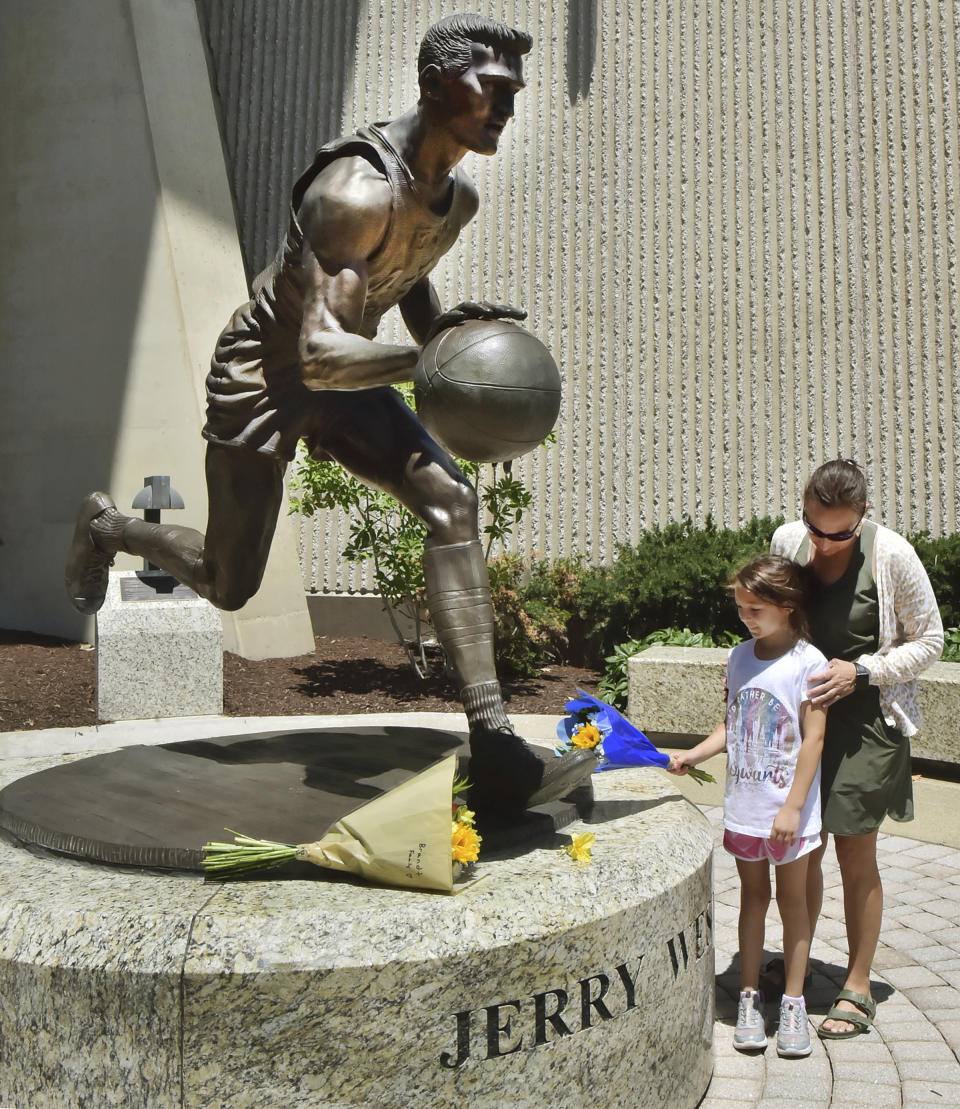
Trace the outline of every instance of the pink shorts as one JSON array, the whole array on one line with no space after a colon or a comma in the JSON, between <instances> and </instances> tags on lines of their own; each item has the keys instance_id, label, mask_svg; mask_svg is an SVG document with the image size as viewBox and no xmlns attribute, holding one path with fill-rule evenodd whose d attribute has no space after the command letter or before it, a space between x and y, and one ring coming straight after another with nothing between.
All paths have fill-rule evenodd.
<instances>
[{"instance_id":1,"label":"pink shorts","mask_svg":"<svg viewBox=\"0 0 960 1109\"><path fill-rule=\"evenodd\" d=\"M820 844L821 838L819 833L811 837L800 837L792 846L776 843L771 838L763 838L725 830L723 842L724 848L736 858L746 861L767 861L777 865L792 862L816 849Z\"/></svg>"}]
</instances>

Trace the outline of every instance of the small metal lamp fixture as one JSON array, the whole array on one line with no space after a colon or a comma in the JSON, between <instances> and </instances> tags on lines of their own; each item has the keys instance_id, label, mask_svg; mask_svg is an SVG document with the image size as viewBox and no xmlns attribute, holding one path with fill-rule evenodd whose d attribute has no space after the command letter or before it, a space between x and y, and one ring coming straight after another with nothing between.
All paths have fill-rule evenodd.
<instances>
[{"instance_id":1,"label":"small metal lamp fixture","mask_svg":"<svg viewBox=\"0 0 960 1109\"><path fill-rule=\"evenodd\" d=\"M171 487L169 475L153 475L144 478L144 487L135 497L132 504L133 509L143 509L145 522L160 523L162 509L183 509L185 505L181 495ZM168 593L178 584L175 579L144 558L143 569L137 572L137 577L149 584L159 592Z\"/></svg>"}]
</instances>

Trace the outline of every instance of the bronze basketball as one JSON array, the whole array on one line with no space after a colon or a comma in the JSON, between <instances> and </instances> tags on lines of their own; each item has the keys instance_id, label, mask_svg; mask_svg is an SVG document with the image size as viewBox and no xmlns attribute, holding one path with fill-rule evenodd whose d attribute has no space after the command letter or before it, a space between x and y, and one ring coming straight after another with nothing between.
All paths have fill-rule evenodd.
<instances>
[{"instance_id":1,"label":"bronze basketball","mask_svg":"<svg viewBox=\"0 0 960 1109\"><path fill-rule=\"evenodd\" d=\"M560 409L561 378L553 357L543 343L523 327L506 320L470 320L438 333L424 348L414 372L416 412L431 435L454 455L476 462L500 462L519 457L536 447L552 430Z\"/></svg>"}]
</instances>

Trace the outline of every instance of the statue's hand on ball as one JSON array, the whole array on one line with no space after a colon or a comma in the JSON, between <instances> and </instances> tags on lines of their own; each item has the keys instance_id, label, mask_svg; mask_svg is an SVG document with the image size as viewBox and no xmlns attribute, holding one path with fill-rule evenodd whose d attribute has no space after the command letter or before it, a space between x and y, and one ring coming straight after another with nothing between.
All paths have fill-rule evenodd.
<instances>
[{"instance_id":1,"label":"statue's hand on ball","mask_svg":"<svg viewBox=\"0 0 960 1109\"><path fill-rule=\"evenodd\" d=\"M413 375L416 412L431 435L453 454L475 462L504 462L518 457L535 448L551 432L559 412L562 380L550 351L532 333L515 323L517 309L509 309L509 318L502 313L479 318L471 314L433 334L424 345ZM450 317L465 306L461 305L445 316ZM489 309L501 309L507 306L489 305Z\"/></svg>"},{"instance_id":2,"label":"statue's hand on ball","mask_svg":"<svg viewBox=\"0 0 960 1109\"><path fill-rule=\"evenodd\" d=\"M431 325L424 341L424 348L441 331L471 319L476 320L488 320L505 319L522 320L527 318L526 310L512 306L488 301L468 301L462 302L436 318Z\"/></svg>"}]
</instances>

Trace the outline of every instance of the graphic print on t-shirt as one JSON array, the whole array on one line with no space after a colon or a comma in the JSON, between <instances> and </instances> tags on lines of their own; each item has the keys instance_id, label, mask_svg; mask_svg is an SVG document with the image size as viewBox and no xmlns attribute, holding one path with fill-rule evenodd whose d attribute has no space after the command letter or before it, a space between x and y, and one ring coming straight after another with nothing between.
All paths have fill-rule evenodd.
<instances>
[{"instance_id":1,"label":"graphic print on t-shirt","mask_svg":"<svg viewBox=\"0 0 960 1109\"><path fill-rule=\"evenodd\" d=\"M728 709L726 724L728 740L728 775L745 784L749 782L768 783L776 788L783 788L789 784L788 769L797 739L794 725L788 710L780 700L767 691L756 687L744 687L733 699Z\"/></svg>"}]
</instances>

